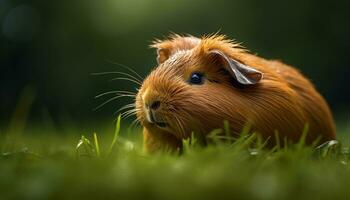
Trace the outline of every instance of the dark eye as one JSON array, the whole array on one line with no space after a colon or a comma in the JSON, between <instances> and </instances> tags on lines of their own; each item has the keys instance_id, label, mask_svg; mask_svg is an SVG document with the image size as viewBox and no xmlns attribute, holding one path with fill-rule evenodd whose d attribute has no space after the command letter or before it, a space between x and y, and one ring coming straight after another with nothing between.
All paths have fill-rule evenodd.
<instances>
[{"instance_id":1,"label":"dark eye","mask_svg":"<svg viewBox=\"0 0 350 200\"><path fill-rule=\"evenodd\" d=\"M203 75L201 73L195 72L193 74L192 72L189 82L192 84L202 84L203 82Z\"/></svg>"}]
</instances>

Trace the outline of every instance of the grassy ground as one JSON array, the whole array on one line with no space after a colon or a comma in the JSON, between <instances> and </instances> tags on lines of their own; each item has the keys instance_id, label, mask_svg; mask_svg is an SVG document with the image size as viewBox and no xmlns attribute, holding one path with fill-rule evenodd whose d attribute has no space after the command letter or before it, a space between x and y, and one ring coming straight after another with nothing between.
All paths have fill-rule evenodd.
<instances>
[{"instance_id":1,"label":"grassy ground","mask_svg":"<svg viewBox=\"0 0 350 200\"><path fill-rule=\"evenodd\" d=\"M185 142L185 151L181 156L164 153L156 155L147 155L142 152L141 138L138 131L116 130L113 138L113 133L108 134L86 134L84 138L73 134L59 134L46 130L33 128L25 134L1 134L0 177L0 199L124 199L128 198L149 199L220 199L224 198L245 199L350 199L350 154L349 149L335 142L328 143L320 147L306 147L301 143L283 148L277 147L273 150L266 150L262 149L263 144L254 136L244 136L236 140L233 144L217 141L217 145L204 148L198 147L194 140ZM34 135L28 132L37 132Z\"/></svg>"}]
</instances>

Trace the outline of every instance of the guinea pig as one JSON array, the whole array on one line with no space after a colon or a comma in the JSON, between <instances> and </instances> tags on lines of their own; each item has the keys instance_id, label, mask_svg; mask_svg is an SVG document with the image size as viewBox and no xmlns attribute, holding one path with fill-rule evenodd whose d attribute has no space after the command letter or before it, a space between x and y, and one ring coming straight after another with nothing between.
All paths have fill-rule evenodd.
<instances>
[{"instance_id":1,"label":"guinea pig","mask_svg":"<svg viewBox=\"0 0 350 200\"><path fill-rule=\"evenodd\" d=\"M135 104L137 118L143 128L144 142L144 147L147 152L155 152L161 150L176 150L181 149L183 139L189 138L193 132L200 135L205 136L215 129L222 128L225 120L229 123L232 135L240 134L245 125L250 124L251 130L259 134L270 144L274 144L275 133L279 133L279 138L285 139L293 143L297 142L301 137L304 129L308 124L308 131L305 143L310 144L317 140L321 142L336 139L335 127L331 112L325 100L317 91L311 82L301 74L298 70L279 61L266 59L250 54L245 48L223 35L216 34L200 38L189 36L171 35L168 39L155 41L150 47L156 48L158 65L144 80L136 96Z\"/></svg>"}]
</instances>

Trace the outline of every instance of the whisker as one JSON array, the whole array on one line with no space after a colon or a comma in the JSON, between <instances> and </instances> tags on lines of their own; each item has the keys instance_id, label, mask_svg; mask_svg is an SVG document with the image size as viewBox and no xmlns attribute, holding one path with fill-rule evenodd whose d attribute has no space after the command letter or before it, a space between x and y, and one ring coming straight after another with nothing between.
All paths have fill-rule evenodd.
<instances>
[{"instance_id":1,"label":"whisker","mask_svg":"<svg viewBox=\"0 0 350 200\"><path fill-rule=\"evenodd\" d=\"M121 116L124 117L130 114L131 113L135 113L136 115L137 110L135 109L131 109L129 110L128 110L122 113Z\"/></svg>"},{"instance_id":2,"label":"whisker","mask_svg":"<svg viewBox=\"0 0 350 200\"><path fill-rule=\"evenodd\" d=\"M105 92L95 96L95 98L99 98L106 95L110 94L114 94L125 95L125 94L127 95L131 95L135 96L137 94L127 91L107 91L109 92Z\"/></svg>"},{"instance_id":3,"label":"whisker","mask_svg":"<svg viewBox=\"0 0 350 200\"><path fill-rule=\"evenodd\" d=\"M136 96L132 95L122 94L118 94L114 97L129 97L133 98ZM96 98L96 97L95 96L95 98ZM98 97L97 96L97 98L98 98Z\"/></svg>"},{"instance_id":4,"label":"whisker","mask_svg":"<svg viewBox=\"0 0 350 200\"><path fill-rule=\"evenodd\" d=\"M140 109L135 108L130 110L131 112L131 110L134 111L135 115L139 110L140 112Z\"/></svg>"},{"instance_id":5,"label":"whisker","mask_svg":"<svg viewBox=\"0 0 350 200\"><path fill-rule=\"evenodd\" d=\"M181 124L181 120L179 118L179 122L181 129L181 130L183 137L186 136L185 130L182 123Z\"/></svg>"},{"instance_id":6,"label":"whisker","mask_svg":"<svg viewBox=\"0 0 350 200\"><path fill-rule=\"evenodd\" d=\"M126 115L131 112L134 112L135 110L136 109L132 109L125 111L121 113L121 115L122 117Z\"/></svg>"},{"instance_id":7,"label":"whisker","mask_svg":"<svg viewBox=\"0 0 350 200\"><path fill-rule=\"evenodd\" d=\"M123 77L116 77L118 78L114 78L109 81L120 80L125 80L135 83L140 86L142 83L139 82L129 78Z\"/></svg>"},{"instance_id":8,"label":"whisker","mask_svg":"<svg viewBox=\"0 0 350 200\"><path fill-rule=\"evenodd\" d=\"M135 106L135 104L134 103L130 103L130 104L125 105L118 109L115 113L116 114L121 111L129 108L134 108Z\"/></svg>"},{"instance_id":9,"label":"whisker","mask_svg":"<svg viewBox=\"0 0 350 200\"><path fill-rule=\"evenodd\" d=\"M114 100L118 99L122 97L126 97L128 96L124 96L118 95L120 96L116 96L111 98L104 102L100 105L93 109L93 111L95 111L102 107L108 103Z\"/></svg>"},{"instance_id":10,"label":"whisker","mask_svg":"<svg viewBox=\"0 0 350 200\"><path fill-rule=\"evenodd\" d=\"M186 134L184 126L181 119L179 118L178 118L181 129L183 137L184 136L186 136Z\"/></svg>"},{"instance_id":11,"label":"whisker","mask_svg":"<svg viewBox=\"0 0 350 200\"><path fill-rule=\"evenodd\" d=\"M133 110L133 112L129 112L128 114L124 115L125 116L121 118L126 119L134 115L136 115L137 110Z\"/></svg>"},{"instance_id":12,"label":"whisker","mask_svg":"<svg viewBox=\"0 0 350 200\"><path fill-rule=\"evenodd\" d=\"M112 62L114 61L106 60L112 64L115 64L120 66L124 68L125 69L129 70L130 72L135 73L133 74L137 76L142 80L143 80L142 76L141 76L134 70L132 68L117 62Z\"/></svg>"},{"instance_id":13,"label":"whisker","mask_svg":"<svg viewBox=\"0 0 350 200\"><path fill-rule=\"evenodd\" d=\"M117 74L124 75L131 78L136 81L141 82L142 82L142 79L138 79L138 78L130 74L123 72L114 71L111 71L107 72L102 72L92 73L92 75L104 75L113 74Z\"/></svg>"},{"instance_id":14,"label":"whisker","mask_svg":"<svg viewBox=\"0 0 350 200\"><path fill-rule=\"evenodd\" d=\"M132 113L134 114L129 114L129 115L124 117L123 119L125 120L132 116L136 115L136 113Z\"/></svg>"},{"instance_id":15,"label":"whisker","mask_svg":"<svg viewBox=\"0 0 350 200\"><path fill-rule=\"evenodd\" d=\"M135 119L134 119L130 126L132 128L136 127L139 123L140 125L140 122L138 118L137 118Z\"/></svg>"},{"instance_id":16,"label":"whisker","mask_svg":"<svg viewBox=\"0 0 350 200\"><path fill-rule=\"evenodd\" d=\"M181 133L179 134L183 135L183 131L184 133L183 128L179 119L177 116L174 116L175 118L176 123L175 123L177 127Z\"/></svg>"}]
</instances>

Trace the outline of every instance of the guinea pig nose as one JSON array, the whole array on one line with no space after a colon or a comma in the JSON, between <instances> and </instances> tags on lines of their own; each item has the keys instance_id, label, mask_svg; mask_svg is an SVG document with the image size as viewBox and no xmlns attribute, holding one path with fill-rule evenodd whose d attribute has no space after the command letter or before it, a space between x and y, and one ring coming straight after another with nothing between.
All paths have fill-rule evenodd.
<instances>
[{"instance_id":1,"label":"guinea pig nose","mask_svg":"<svg viewBox=\"0 0 350 200\"><path fill-rule=\"evenodd\" d=\"M157 110L160 106L161 102L160 104L160 101L155 101L150 104L150 109L155 110Z\"/></svg>"}]
</instances>

